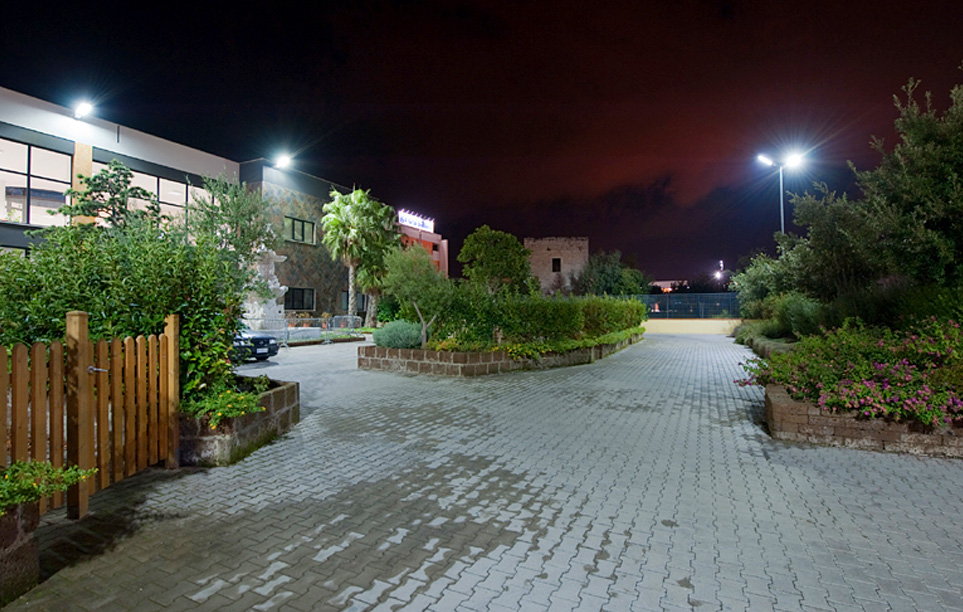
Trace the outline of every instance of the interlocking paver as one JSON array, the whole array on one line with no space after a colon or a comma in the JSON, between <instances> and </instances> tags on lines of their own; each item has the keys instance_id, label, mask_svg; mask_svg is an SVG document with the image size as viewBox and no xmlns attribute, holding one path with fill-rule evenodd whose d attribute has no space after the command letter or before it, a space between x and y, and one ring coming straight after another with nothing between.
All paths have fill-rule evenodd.
<instances>
[{"instance_id":1,"label":"interlocking paver","mask_svg":"<svg viewBox=\"0 0 963 612\"><path fill-rule=\"evenodd\" d=\"M37 532L46 582L7 609L150 610L513 610L846 610L913 609L963 611L963 537L957 523L963 508L963 464L957 461L778 443L763 433L761 390L732 384L749 352L727 338L708 336L654 336L600 362L574 368L460 380L358 371L353 344L288 349L272 362L242 366L245 371L301 381L302 423L293 431L234 466L209 470L150 471L94 496L91 516L77 524L51 512Z\"/></svg>"}]
</instances>

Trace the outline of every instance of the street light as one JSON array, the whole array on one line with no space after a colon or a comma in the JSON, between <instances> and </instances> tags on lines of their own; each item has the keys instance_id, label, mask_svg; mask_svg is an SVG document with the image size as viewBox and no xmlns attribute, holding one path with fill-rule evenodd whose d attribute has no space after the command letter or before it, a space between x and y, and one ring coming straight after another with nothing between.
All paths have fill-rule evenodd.
<instances>
[{"instance_id":1,"label":"street light","mask_svg":"<svg viewBox=\"0 0 963 612\"><path fill-rule=\"evenodd\" d=\"M277 159L275 165L278 168L285 168L289 166L292 162L292 158L288 155L280 155Z\"/></svg>"},{"instance_id":2,"label":"street light","mask_svg":"<svg viewBox=\"0 0 963 612\"><path fill-rule=\"evenodd\" d=\"M787 156L784 162L780 164L774 161L770 158L762 154L758 155L757 159L761 162L771 167L778 166L779 178L780 204L780 213L781 233L785 233L784 218L784 187L783 168L787 167L791 168L799 166L803 160L803 155L794 153Z\"/></svg>"},{"instance_id":3,"label":"street light","mask_svg":"<svg viewBox=\"0 0 963 612\"><path fill-rule=\"evenodd\" d=\"M92 104L88 102L80 102L75 108L75 118L80 119L92 112L93 108Z\"/></svg>"}]
</instances>

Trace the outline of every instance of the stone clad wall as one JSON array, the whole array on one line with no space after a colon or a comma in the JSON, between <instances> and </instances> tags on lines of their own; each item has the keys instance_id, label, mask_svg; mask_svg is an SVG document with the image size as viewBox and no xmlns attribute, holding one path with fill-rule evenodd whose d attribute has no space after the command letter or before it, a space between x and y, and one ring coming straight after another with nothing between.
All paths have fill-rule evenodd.
<instances>
[{"instance_id":1,"label":"stone clad wall","mask_svg":"<svg viewBox=\"0 0 963 612\"><path fill-rule=\"evenodd\" d=\"M371 345L360 346L358 350L358 365L359 369L464 377L503 373L520 370L543 369L585 364L608 356L642 339L640 334L622 342L575 350L560 354L545 355L540 359L512 359L505 351L485 352L458 352L415 349L393 349Z\"/></svg>"},{"instance_id":2,"label":"stone clad wall","mask_svg":"<svg viewBox=\"0 0 963 612\"><path fill-rule=\"evenodd\" d=\"M963 427L935 428L912 422L899 423L878 419L860 419L853 413L837 414L829 413L809 403L795 400L790 397L784 387L777 385L766 385L765 412L771 435L777 439L882 451L903 452L915 454L957 457L963 457Z\"/></svg>"}]
</instances>

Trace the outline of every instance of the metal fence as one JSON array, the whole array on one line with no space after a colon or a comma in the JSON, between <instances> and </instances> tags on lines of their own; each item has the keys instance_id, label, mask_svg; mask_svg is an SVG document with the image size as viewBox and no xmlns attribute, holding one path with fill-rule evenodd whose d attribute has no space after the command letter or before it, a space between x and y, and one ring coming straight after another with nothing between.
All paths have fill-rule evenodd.
<instances>
[{"instance_id":1,"label":"metal fence","mask_svg":"<svg viewBox=\"0 0 963 612\"><path fill-rule=\"evenodd\" d=\"M670 293L632 296L647 305L650 319L663 318L692 318L696 319L713 318L739 318L739 303L736 293Z\"/></svg>"},{"instance_id":2,"label":"metal fence","mask_svg":"<svg viewBox=\"0 0 963 612\"><path fill-rule=\"evenodd\" d=\"M280 342L285 343L303 341L327 341L343 337L357 337L361 335L358 330L362 325L362 318L358 316L349 316L345 315L326 318L268 319L243 319L244 324L253 331L272 336Z\"/></svg>"}]
</instances>

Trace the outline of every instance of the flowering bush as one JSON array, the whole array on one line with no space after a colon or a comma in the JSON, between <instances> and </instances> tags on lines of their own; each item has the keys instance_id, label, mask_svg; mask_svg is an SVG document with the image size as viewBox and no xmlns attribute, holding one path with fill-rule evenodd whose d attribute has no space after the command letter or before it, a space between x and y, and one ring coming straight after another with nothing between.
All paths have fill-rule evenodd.
<instances>
[{"instance_id":1,"label":"flowering bush","mask_svg":"<svg viewBox=\"0 0 963 612\"><path fill-rule=\"evenodd\" d=\"M203 394L196 394L194 398L183 403L180 408L181 412L199 419L208 416L210 429L216 429L222 420L265 410L258 402L258 396L266 390L270 383L266 377L262 376L254 379L238 378L238 383L232 388L225 383L215 386Z\"/></svg>"},{"instance_id":2,"label":"flowering bush","mask_svg":"<svg viewBox=\"0 0 963 612\"><path fill-rule=\"evenodd\" d=\"M774 383L784 385L792 398L813 402L829 412L856 412L866 418L884 417L896 420L914 420L929 425L944 425L952 422L963 423L963 390L958 373L963 365L963 333L955 322L940 323L934 319L902 333L849 322L839 329L803 339L794 352L773 356L770 360L754 359L743 365L750 377L735 382L742 385Z\"/></svg>"},{"instance_id":3,"label":"flowering bush","mask_svg":"<svg viewBox=\"0 0 963 612\"><path fill-rule=\"evenodd\" d=\"M35 502L56 492L63 491L96 473L97 469L80 470L75 466L59 468L54 468L51 463L34 461L22 462L18 461L5 468L0 467L0 516L16 505Z\"/></svg>"}]
</instances>

